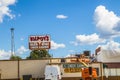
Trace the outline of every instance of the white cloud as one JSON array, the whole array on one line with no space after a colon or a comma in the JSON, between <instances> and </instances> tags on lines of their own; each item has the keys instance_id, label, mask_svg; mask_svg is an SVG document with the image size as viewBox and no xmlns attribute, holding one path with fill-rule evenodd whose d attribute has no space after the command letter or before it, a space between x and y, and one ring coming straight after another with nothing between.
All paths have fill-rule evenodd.
<instances>
[{"instance_id":1,"label":"white cloud","mask_svg":"<svg viewBox=\"0 0 120 80\"><path fill-rule=\"evenodd\" d=\"M28 51L28 49L27 49L23 46L22 46L18 49L17 49L16 53L18 54L22 54Z\"/></svg>"},{"instance_id":2,"label":"white cloud","mask_svg":"<svg viewBox=\"0 0 120 80\"><path fill-rule=\"evenodd\" d=\"M11 51L0 50L0 60L9 59L10 59L11 53ZM19 55L20 54L21 55L29 50L27 49L23 46L22 46L18 49L17 50L15 53L15 55Z\"/></svg>"},{"instance_id":3,"label":"white cloud","mask_svg":"<svg viewBox=\"0 0 120 80\"><path fill-rule=\"evenodd\" d=\"M23 41L24 39L22 36L20 40Z\"/></svg>"},{"instance_id":4,"label":"white cloud","mask_svg":"<svg viewBox=\"0 0 120 80\"><path fill-rule=\"evenodd\" d=\"M56 49L61 48L65 48L65 45L64 44L60 44L56 43L53 41L51 41L51 49Z\"/></svg>"},{"instance_id":5,"label":"white cloud","mask_svg":"<svg viewBox=\"0 0 120 80\"><path fill-rule=\"evenodd\" d=\"M65 19L69 17L64 15L60 14L62 15L57 15L56 18L61 19Z\"/></svg>"},{"instance_id":6,"label":"white cloud","mask_svg":"<svg viewBox=\"0 0 120 80\"><path fill-rule=\"evenodd\" d=\"M88 35L76 35L76 41L74 42L70 42L73 43L75 45L84 45L82 44L90 45L98 43L103 43L107 40L100 38L99 39L99 34L98 36L95 32L94 34Z\"/></svg>"},{"instance_id":7,"label":"white cloud","mask_svg":"<svg viewBox=\"0 0 120 80\"><path fill-rule=\"evenodd\" d=\"M0 60L7 59L9 59L11 55L11 51L8 51L8 52L4 50L0 50Z\"/></svg>"},{"instance_id":8,"label":"white cloud","mask_svg":"<svg viewBox=\"0 0 120 80\"><path fill-rule=\"evenodd\" d=\"M18 17L21 17L21 14L18 14Z\"/></svg>"},{"instance_id":9,"label":"white cloud","mask_svg":"<svg viewBox=\"0 0 120 80\"><path fill-rule=\"evenodd\" d=\"M15 4L16 0L0 0L0 23L4 22L3 21L4 16L7 16L11 18L9 19L12 19L16 16L12 14L11 15L11 10L9 9L9 5L11 5Z\"/></svg>"},{"instance_id":10,"label":"white cloud","mask_svg":"<svg viewBox=\"0 0 120 80\"><path fill-rule=\"evenodd\" d=\"M120 51L120 43L116 42L111 40L112 41L107 42L107 44L103 45L99 45L99 47L103 48L101 49L110 50L118 50L119 49Z\"/></svg>"},{"instance_id":11,"label":"white cloud","mask_svg":"<svg viewBox=\"0 0 120 80\"><path fill-rule=\"evenodd\" d=\"M102 37L115 37L120 35L120 17L118 16L112 11L107 10L105 6L99 5L101 6L96 7L94 15L95 23L97 27L100 32Z\"/></svg>"},{"instance_id":12,"label":"white cloud","mask_svg":"<svg viewBox=\"0 0 120 80\"><path fill-rule=\"evenodd\" d=\"M7 6L12 5L17 1L15 0L0 0L1 7L2 5Z\"/></svg>"},{"instance_id":13,"label":"white cloud","mask_svg":"<svg viewBox=\"0 0 120 80\"><path fill-rule=\"evenodd\" d=\"M75 51L73 50L69 50L70 53L75 53Z\"/></svg>"}]
</instances>

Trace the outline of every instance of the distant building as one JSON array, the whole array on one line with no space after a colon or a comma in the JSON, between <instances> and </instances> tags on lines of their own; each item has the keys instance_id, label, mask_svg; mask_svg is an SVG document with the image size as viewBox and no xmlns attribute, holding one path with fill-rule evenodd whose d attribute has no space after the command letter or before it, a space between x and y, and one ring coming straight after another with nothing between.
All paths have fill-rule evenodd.
<instances>
[{"instance_id":1,"label":"distant building","mask_svg":"<svg viewBox=\"0 0 120 80\"><path fill-rule=\"evenodd\" d=\"M95 52L97 60L97 61L102 62L120 62L120 50L115 49L109 50L102 49L101 47L100 47L96 49Z\"/></svg>"},{"instance_id":2,"label":"distant building","mask_svg":"<svg viewBox=\"0 0 120 80\"><path fill-rule=\"evenodd\" d=\"M102 62L103 64L104 72L104 76L106 76L106 78L110 79L111 76L113 76L113 78L120 78L118 77L114 77L116 76L120 76L120 50L115 49L109 50L102 49L101 47L97 48L95 51L96 57L98 62ZM114 80L116 79L111 79Z\"/></svg>"}]
</instances>

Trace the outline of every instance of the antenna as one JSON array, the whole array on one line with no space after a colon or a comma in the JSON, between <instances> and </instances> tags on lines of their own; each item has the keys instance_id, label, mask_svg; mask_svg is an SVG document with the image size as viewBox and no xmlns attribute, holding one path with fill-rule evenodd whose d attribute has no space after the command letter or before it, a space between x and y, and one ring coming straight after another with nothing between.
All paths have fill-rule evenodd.
<instances>
[{"instance_id":1,"label":"antenna","mask_svg":"<svg viewBox=\"0 0 120 80\"><path fill-rule=\"evenodd\" d=\"M11 56L14 56L15 50L14 37L14 28L9 29L11 30Z\"/></svg>"}]
</instances>

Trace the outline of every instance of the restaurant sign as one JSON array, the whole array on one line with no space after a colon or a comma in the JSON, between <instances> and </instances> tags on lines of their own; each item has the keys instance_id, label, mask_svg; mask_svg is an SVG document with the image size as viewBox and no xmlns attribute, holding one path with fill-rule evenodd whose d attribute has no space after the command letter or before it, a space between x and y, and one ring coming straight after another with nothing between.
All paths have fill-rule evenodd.
<instances>
[{"instance_id":1,"label":"restaurant sign","mask_svg":"<svg viewBox=\"0 0 120 80\"><path fill-rule=\"evenodd\" d=\"M46 49L50 49L51 44L50 37L49 35L45 35L39 36L41 35L38 35L34 36L30 36L29 39L29 49L32 50L37 50Z\"/></svg>"},{"instance_id":2,"label":"restaurant sign","mask_svg":"<svg viewBox=\"0 0 120 80\"><path fill-rule=\"evenodd\" d=\"M65 68L64 71L66 73L74 73L81 72L81 68Z\"/></svg>"},{"instance_id":3,"label":"restaurant sign","mask_svg":"<svg viewBox=\"0 0 120 80\"><path fill-rule=\"evenodd\" d=\"M69 63L67 64L63 64L64 72L67 73L72 73L81 72L81 68L87 67L83 64L81 63Z\"/></svg>"}]
</instances>

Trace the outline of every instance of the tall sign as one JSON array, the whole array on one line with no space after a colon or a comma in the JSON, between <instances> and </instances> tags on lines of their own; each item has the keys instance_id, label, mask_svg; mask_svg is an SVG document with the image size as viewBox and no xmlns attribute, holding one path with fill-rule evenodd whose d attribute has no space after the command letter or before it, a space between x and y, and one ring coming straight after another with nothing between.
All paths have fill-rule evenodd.
<instances>
[{"instance_id":1,"label":"tall sign","mask_svg":"<svg viewBox=\"0 0 120 80\"><path fill-rule=\"evenodd\" d=\"M46 49L50 49L51 45L50 36L48 35L36 35L34 36L30 36L29 39L29 49L32 50L39 50Z\"/></svg>"}]
</instances>

